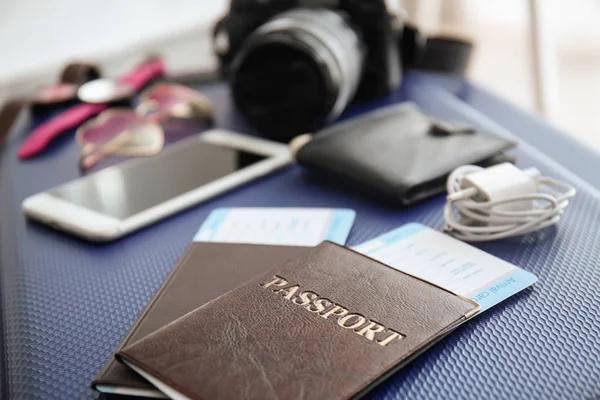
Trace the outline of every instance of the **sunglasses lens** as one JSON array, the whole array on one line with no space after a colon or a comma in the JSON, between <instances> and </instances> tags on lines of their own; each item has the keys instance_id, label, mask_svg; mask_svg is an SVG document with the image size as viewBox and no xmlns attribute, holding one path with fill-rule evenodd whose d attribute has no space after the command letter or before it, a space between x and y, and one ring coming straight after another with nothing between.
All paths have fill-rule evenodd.
<instances>
[{"instance_id":1,"label":"sunglasses lens","mask_svg":"<svg viewBox=\"0 0 600 400\"><path fill-rule=\"evenodd\" d=\"M88 145L84 147L80 155L80 168L85 171L94 166L107 155L128 156L148 156L156 154L161 151L164 143L164 136L161 127L155 124L146 124L127 130L116 136L110 141L102 145L91 147Z\"/></svg>"},{"instance_id":2,"label":"sunglasses lens","mask_svg":"<svg viewBox=\"0 0 600 400\"><path fill-rule=\"evenodd\" d=\"M202 132L208 128L208 123L202 119L190 118L173 118L164 119L161 123L165 133L165 140L169 143L173 143L186 137L195 134Z\"/></svg>"},{"instance_id":3,"label":"sunglasses lens","mask_svg":"<svg viewBox=\"0 0 600 400\"><path fill-rule=\"evenodd\" d=\"M144 92L144 101L148 100L156 103L158 108L165 109L170 108L177 104L197 101L201 96L198 92L190 88L181 85L165 83L158 83L153 86Z\"/></svg>"},{"instance_id":4,"label":"sunglasses lens","mask_svg":"<svg viewBox=\"0 0 600 400\"><path fill-rule=\"evenodd\" d=\"M133 129L144 125L144 120L133 111L127 110L121 110L117 111L109 111L102 114L84 128L79 137L84 144L90 143L96 145L102 145L110 141L127 129Z\"/></svg>"},{"instance_id":5,"label":"sunglasses lens","mask_svg":"<svg viewBox=\"0 0 600 400\"><path fill-rule=\"evenodd\" d=\"M169 116L177 118L186 118L201 119L205 121L210 121L213 117L213 110L211 102L197 91L188 87L180 85L167 83L158 83L143 93L142 97L143 101L141 107L145 114L160 110L162 114L166 112Z\"/></svg>"},{"instance_id":6,"label":"sunglasses lens","mask_svg":"<svg viewBox=\"0 0 600 400\"><path fill-rule=\"evenodd\" d=\"M164 137L163 130L159 125L152 123L145 124L139 125L136 128L130 129L126 135L126 140L123 140L119 147L115 152L119 154L140 156L156 154L162 149L164 142Z\"/></svg>"},{"instance_id":7,"label":"sunglasses lens","mask_svg":"<svg viewBox=\"0 0 600 400\"><path fill-rule=\"evenodd\" d=\"M136 113L117 112L113 111L100 115L97 119L93 120L78 133L80 141L83 147L80 157L80 168L86 170L96 165L106 155L110 154L124 156L147 156L159 153L164 145L164 137L163 128L158 124L145 121L134 114Z\"/></svg>"},{"instance_id":8,"label":"sunglasses lens","mask_svg":"<svg viewBox=\"0 0 600 400\"><path fill-rule=\"evenodd\" d=\"M141 111L148 117L152 119L156 114L161 117L155 121L159 122L165 131L165 139L168 143L172 143L192 134L195 134L207 129L212 119L212 107L209 100L195 90L185 86L168 83L157 83L143 93L142 98Z\"/></svg>"},{"instance_id":9,"label":"sunglasses lens","mask_svg":"<svg viewBox=\"0 0 600 400\"><path fill-rule=\"evenodd\" d=\"M212 106L209 100L193 89L180 85L165 83L158 83L142 93L141 102L135 111L126 109L113 109L103 112L95 119L89 122L80 128L77 135L78 139L83 147L81 165L85 169L94 165L106 154L112 154L126 156L139 156L156 154L162 149L165 143L173 143L185 137L205 130L212 121Z\"/></svg>"}]
</instances>

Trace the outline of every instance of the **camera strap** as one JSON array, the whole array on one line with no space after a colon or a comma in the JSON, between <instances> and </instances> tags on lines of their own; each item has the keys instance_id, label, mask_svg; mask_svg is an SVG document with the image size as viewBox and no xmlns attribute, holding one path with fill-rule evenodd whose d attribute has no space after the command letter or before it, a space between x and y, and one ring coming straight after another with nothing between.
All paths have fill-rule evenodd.
<instances>
[{"instance_id":1,"label":"camera strap","mask_svg":"<svg viewBox=\"0 0 600 400\"><path fill-rule=\"evenodd\" d=\"M399 51L403 69L415 69L450 74L460 76L464 76L469 63L473 47L472 41L460 38L440 35L426 37L413 25L405 23L398 39Z\"/></svg>"}]
</instances>

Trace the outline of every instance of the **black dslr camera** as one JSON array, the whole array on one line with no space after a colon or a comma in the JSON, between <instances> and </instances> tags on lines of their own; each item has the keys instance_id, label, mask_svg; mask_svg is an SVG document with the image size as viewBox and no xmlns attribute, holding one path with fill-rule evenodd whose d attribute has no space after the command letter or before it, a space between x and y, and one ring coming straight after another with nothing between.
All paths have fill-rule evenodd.
<instances>
[{"instance_id":1,"label":"black dslr camera","mask_svg":"<svg viewBox=\"0 0 600 400\"><path fill-rule=\"evenodd\" d=\"M386 95L399 86L401 74L397 43L398 35L393 26L394 18L387 8L384 0L232 0L229 14L217 23L214 33L215 49L221 61L221 71L230 83L232 95L237 108L254 127L274 140L286 141L298 134L314 131L325 123L338 117L348 104L355 100L366 100Z\"/></svg>"}]
</instances>

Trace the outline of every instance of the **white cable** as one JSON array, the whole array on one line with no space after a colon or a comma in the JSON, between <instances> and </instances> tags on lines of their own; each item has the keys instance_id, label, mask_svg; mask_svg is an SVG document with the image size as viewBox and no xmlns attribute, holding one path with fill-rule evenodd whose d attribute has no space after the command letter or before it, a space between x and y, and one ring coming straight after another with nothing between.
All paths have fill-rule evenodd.
<instances>
[{"instance_id":1,"label":"white cable","mask_svg":"<svg viewBox=\"0 0 600 400\"><path fill-rule=\"evenodd\" d=\"M542 177L536 169L530 169L522 171L508 163L486 169L471 165L462 166L454 170L447 179L448 196L444 210L445 230L458 239L472 242L494 240L521 235L542 229L557 223L568 204L568 200L576 195L575 189L571 185L546 177Z\"/></svg>"}]
</instances>

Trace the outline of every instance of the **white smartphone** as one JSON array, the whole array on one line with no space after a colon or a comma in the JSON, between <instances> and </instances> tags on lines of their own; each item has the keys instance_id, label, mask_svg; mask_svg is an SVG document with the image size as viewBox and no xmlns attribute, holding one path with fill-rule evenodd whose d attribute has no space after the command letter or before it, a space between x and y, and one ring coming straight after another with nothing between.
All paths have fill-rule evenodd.
<instances>
[{"instance_id":1,"label":"white smartphone","mask_svg":"<svg viewBox=\"0 0 600 400\"><path fill-rule=\"evenodd\" d=\"M137 159L114 166L64 184L25 199L22 204L22 209L26 216L53 227L92 241L108 241L116 239L224 192L272 172L289 164L292 159L287 145L222 130L211 130L171 146L151 158Z\"/></svg>"}]
</instances>

